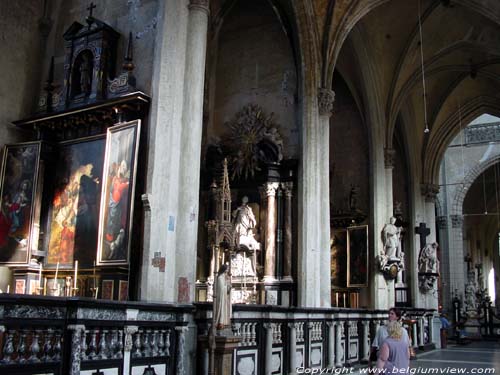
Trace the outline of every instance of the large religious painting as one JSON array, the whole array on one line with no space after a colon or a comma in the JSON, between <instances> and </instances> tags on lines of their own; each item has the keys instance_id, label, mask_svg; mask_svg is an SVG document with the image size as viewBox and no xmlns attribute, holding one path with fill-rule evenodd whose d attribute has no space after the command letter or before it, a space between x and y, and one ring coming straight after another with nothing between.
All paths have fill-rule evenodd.
<instances>
[{"instance_id":1,"label":"large religious painting","mask_svg":"<svg viewBox=\"0 0 500 375\"><path fill-rule=\"evenodd\" d=\"M105 139L101 137L94 137L74 142L65 142L60 145L58 161L54 171L54 192L49 213L49 226L50 234L49 238L47 264L55 266L58 262L61 267L73 267L74 260L78 260L82 267L91 267L96 255L98 232L99 208L105 148Z\"/></svg>"},{"instance_id":2,"label":"large religious painting","mask_svg":"<svg viewBox=\"0 0 500 375\"><path fill-rule=\"evenodd\" d=\"M28 264L30 252L31 247L37 248L38 244L33 236L34 228L35 200L40 150L40 142L5 146L2 170L0 198L1 202L0 219L0 263L13 264Z\"/></svg>"},{"instance_id":3,"label":"large religious painting","mask_svg":"<svg viewBox=\"0 0 500 375\"><path fill-rule=\"evenodd\" d=\"M347 268L348 272L347 279L347 287L364 287L368 286L368 225L362 226L348 227L348 249Z\"/></svg>"},{"instance_id":4,"label":"large religious painting","mask_svg":"<svg viewBox=\"0 0 500 375\"><path fill-rule=\"evenodd\" d=\"M137 120L115 126L108 129L103 184L103 194L101 198L101 213L99 229L98 263L101 265L106 264L128 264L130 243L130 232L132 221L134 188L140 129L140 121Z\"/></svg>"},{"instance_id":5,"label":"large religious painting","mask_svg":"<svg viewBox=\"0 0 500 375\"><path fill-rule=\"evenodd\" d=\"M332 230L330 245L331 255L331 274L332 286L342 288L346 287L347 279L347 271L346 267L347 261L347 250L348 246L347 237L347 231L344 229L340 229L338 230Z\"/></svg>"}]
</instances>

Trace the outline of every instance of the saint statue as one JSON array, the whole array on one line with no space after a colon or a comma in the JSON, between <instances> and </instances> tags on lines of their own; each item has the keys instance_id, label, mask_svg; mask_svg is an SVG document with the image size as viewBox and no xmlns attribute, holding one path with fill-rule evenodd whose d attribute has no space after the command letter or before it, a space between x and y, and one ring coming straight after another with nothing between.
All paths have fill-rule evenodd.
<instances>
[{"instance_id":1,"label":"saint statue","mask_svg":"<svg viewBox=\"0 0 500 375\"><path fill-rule=\"evenodd\" d=\"M382 233L382 237L384 245L384 255L389 259L401 259L401 245L400 241L401 229L395 226L396 219L395 217L391 217L388 223L384 226Z\"/></svg>"},{"instance_id":2,"label":"saint statue","mask_svg":"<svg viewBox=\"0 0 500 375\"><path fill-rule=\"evenodd\" d=\"M254 235L254 229L256 225L256 219L252 209L248 204L248 197L244 196L242 199L242 204L234 211L232 215L234 219L234 235L235 241L237 246L244 246L250 250L255 250L260 248L260 244L255 240Z\"/></svg>"},{"instance_id":3,"label":"saint statue","mask_svg":"<svg viewBox=\"0 0 500 375\"><path fill-rule=\"evenodd\" d=\"M92 68L91 63L89 60L88 56L84 54L82 54L82 60L79 68L80 72L80 89L81 93L86 94L90 92L91 88L92 72Z\"/></svg>"},{"instance_id":4,"label":"saint statue","mask_svg":"<svg viewBox=\"0 0 500 375\"><path fill-rule=\"evenodd\" d=\"M228 268L227 264L223 264L220 268L217 275L215 287L216 287L216 292L214 302L214 322L216 330L221 330L231 325L232 306L231 303L231 284L228 278L228 273L227 275Z\"/></svg>"},{"instance_id":5,"label":"saint statue","mask_svg":"<svg viewBox=\"0 0 500 375\"><path fill-rule=\"evenodd\" d=\"M437 258L437 250L438 244L435 242L431 244L427 244L425 248L423 249L421 253L418 261L419 265L419 272L428 273L438 273L439 266L439 262Z\"/></svg>"}]
</instances>

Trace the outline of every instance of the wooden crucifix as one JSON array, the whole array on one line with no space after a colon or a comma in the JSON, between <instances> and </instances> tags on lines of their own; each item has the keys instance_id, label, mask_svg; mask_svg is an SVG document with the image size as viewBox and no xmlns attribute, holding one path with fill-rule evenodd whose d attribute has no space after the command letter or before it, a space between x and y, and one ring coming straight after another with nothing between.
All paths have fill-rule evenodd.
<instances>
[{"instance_id":1,"label":"wooden crucifix","mask_svg":"<svg viewBox=\"0 0 500 375\"><path fill-rule=\"evenodd\" d=\"M89 16L87 17L92 17L93 9L97 8L96 7L96 6L92 1L89 6L90 7L85 8L89 11Z\"/></svg>"},{"instance_id":2,"label":"wooden crucifix","mask_svg":"<svg viewBox=\"0 0 500 375\"><path fill-rule=\"evenodd\" d=\"M429 233L431 232L429 228L427 228L425 223L420 223L418 227L415 227L415 231L420 237L420 249L423 249L426 245L426 237L431 234Z\"/></svg>"}]
</instances>

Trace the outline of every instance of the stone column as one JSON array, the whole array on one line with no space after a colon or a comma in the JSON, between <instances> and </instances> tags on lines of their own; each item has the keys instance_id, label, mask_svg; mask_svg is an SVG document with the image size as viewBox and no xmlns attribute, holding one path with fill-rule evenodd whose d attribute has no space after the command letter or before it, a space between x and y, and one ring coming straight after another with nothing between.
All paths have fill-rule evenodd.
<instances>
[{"instance_id":1,"label":"stone column","mask_svg":"<svg viewBox=\"0 0 500 375\"><path fill-rule=\"evenodd\" d=\"M426 243L432 243L436 241L436 230L435 203L439 190L439 186L434 184L421 184L421 191L424 202L424 210L423 214L425 223L430 230L430 234L426 237ZM418 276L411 279L414 282L413 289L418 292L417 297L414 302L416 306L419 306L425 308L438 310L438 293L421 293L418 286ZM419 250L415 252L413 260L415 265L418 265L418 256L420 252L420 241L418 236L415 236L419 246L414 247ZM454 256L459 256L459 254L454 254Z\"/></svg>"},{"instance_id":2,"label":"stone column","mask_svg":"<svg viewBox=\"0 0 500 375\"><path fill-rule=\"evenodd\" d=\"M266 183L267 207L267 220L265 240L265 256L264 275L263 282L272 282L276 280L275 274L276 264L275 265L276 257L276 214L276 191L279 187L279 183L273 183Z\"/></svg>"},{"instance_id":3,"label":"stone column","mask_svg":"<svg viewBox=\"0 0 500 375\"><path fill-rule=\"evenodd\" d=\"M319 161L320 187L320 219L319 238L320 242L319 255L319 268L318 266L320 281L319 287L320 293L320 307L331 307L331 277L330 273L331 269L330 236L330 188L329 184L330 180L329 176L330 172L330 153L329 149L330 131L330 118L332 115L335 93L330 88L320 88L318 94L319 118L319 129L320 135L318 139L318 150L320 157Z\"/></svg>"},{"instance_id":4,"label":"stone column","mask_svg":"<svg viewBox=\"0 0 500 375\"><path fill-rule=\"evenodd\" d=\"M393 175L395 151L394 149L386 148L384 150L385 182L385 220L386 224L393 215ZM377 306L377 308L388 308L395 305L395 280L391 280L386 282L387 298L385 306ZM379 232L380 230L383 228L379 228ZM379 244L382 246L384 244ZM382 281L382 285L384 284Z\"/></svg>"},{"instance_id":5,"label":"stone column","mask_svg":"<svg viewBox=\"0 0 500 375\"><path fill-rule=\"evenodd\" d=\"M328 327L328 359L327 364L328 368L335 368L335 330L337 323L334 321L327 321L326 323Z\"/></svg>"},{"instance_id":6,"label":"stone column","mask_svg":"<svg viewBox=\"0 0 500 375\"><path fill-rule=\"evenodd\" d=\"M417 348L418 346L418 337L417 326L417 322L415 322L414 324L413 322L411 329L412 327L412 347Z\"/></svg>"},{"instance_id":7,"label":"stone column","mask_svg":"<svg viewBox=\"0 0 500 375\"><path fill-rule=\"evenodd\" d=\"M342 367L342 347L341 343L342 333L344 322L340 321L339 321L335 327L335 345L336 349L335 360L335 367Z\"/></svg>"},{"instance_id":8,"label":"stone column","mask_svg":"<svg viewBox=\"0 0 500 375\"><path fill-rule=\"evenodd\" d=\"M138 330L138 326L126 326L124 329L124 345L123 368L123 373L125 374L129 374L130 372L130 367L131 353L130 353L133 347L133 336Z\"/></svg>"},{"instance_id":9,"label":"stone column","mask_svg":"<svg viewBox=\"0 0 500 375\"><path fill-rule=\"evenodd\" d=\"M189 328L185 326L178 326L174 328L178 333L177 343L177 347L176 370L176 374L179 375L184 375L185 373L185 365L184 361L185 361L184 355L185 351L185 336L186 332Z\"/></svg>"},{"instance_id":10,"label":"stone column","mask_svg":"<svg viewBox=\"0 0 500 375\"><path fill-rule=\"evenodd\" d=\"M425 343L424 336L424 317L420 317L418 320L419 330L418 346L423 347Z\"/></svg>"},{"instance_id":11,"label":"stone column","mask_svg":"<svg viewBox=\"0 0 500 375\"><path fill-rule=\"evenodd\" d=\"M366 362L370 361L369 360L370 352L370 342L369 331L370 327L369 326L370 322L364 319L361 323L363 327L362 337L363 337L361 361Z\"/></svg>"},{"instance_id":12,"label":"stone column","mask_svg":"<svg viewBox=\"0 0 500 375\"><path fill-rule=\"evenodd\" d=\"M288 323L288 326L290 330L289 343L289 360L290 370L289 375L293 375L296 374L297 363L296 362L297 342L296 344L297 334L297 323L293 322L292 323Z\"/></svg>"},{"instance_id":13,"label":"stone column","mask_svg":"<svg viewBox=\"0 0 500 375\"><path fill-rule=\"evenodd\" d=\"M73 331L72 336L71 346L70 369L70 375L80 375L81 353L81 346L82 344L81 339L82 333L85 329L85 326L80 324L73 325L68 325L67 330Z\"/></svg>"},{"instance_id":14,"label":"stone column","mask_svg":"<svg viewBox=\"0 0 500 375\"><path fill-rule=\"evenodd\" d=\"M203 123L203 105L208 18L208 0L190 0L186 57L186 64L184 90L184 103L182 117L182 135L180 151L180 177L178 183L180 187L176 244L177 255L176 260L176 287L178 295L176 301L184 303L194 301L194 295L196 275L196 266L197 246L199 203L200 165L200 158ZM189 301L178 299L186 293L181 288L180 280L186 278L188 282Z\"/></svg>"},{"instance_id":15,"label":"stone column","mask_svg":"<svg viewBox=\"0 0 500 375\"><path fill-rule=\"evenodd\" d=\"M263 325L266 330L265 339L265 375L271 375L272 373L272 356L273 334L273 323L264 323L264 325Z\"/></svg>"},{"instance_id":16,"label":"stone column","mask_svg":"<svg viewBox=\"0 0 500 375\"><path fill-rule=\"evenodd\" d=\"M283 281L293 281L292 272L292 240L293 242L292 233L292 204L293 182L287 182L282 184L285 199L284 206L284 257L283 262L284 266L283 271Z\"/></svg>"},{"instance_id":17,"label":"stone column","mask_svg":"<svg viewBox=\"0 0 500 375\"><path fill-rule=\"evenodd\" d=\"M143 256L140 277L140 299L151 301L173 301L177 300L176 273L176 235L178 207L180 186L179 182L179 171L182 130L184 126L182 122L184 102L184 82L186 63L187 30L189 17L188 0L170 2L159 2L158 11L158 21L156 34L151 93L152 101L150 109L148 149L148 172L145 196L151 213L144 216L144 231ZM170 260L164 269L158 268L152 260L159 256Z\"/></svg>"}]
</instances>

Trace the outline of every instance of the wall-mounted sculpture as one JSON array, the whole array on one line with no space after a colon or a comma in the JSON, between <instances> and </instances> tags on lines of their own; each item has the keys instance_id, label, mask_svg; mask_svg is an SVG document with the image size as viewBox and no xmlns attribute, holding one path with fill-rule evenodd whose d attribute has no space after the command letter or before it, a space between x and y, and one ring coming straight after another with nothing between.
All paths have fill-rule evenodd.
<instances>
[{"instance_id":1,"label":"wall-mounted sculpture","mask_svg":"<svg viewBox=\"0 0 500 375\"><path fill-rule=\"evenodd\" d=\"M439 276L439 261L437 257L437 251L438 245L435 241L434 243L426 245L420 252L418 260L418 268L419 288L423 293L427 293L437 288L437 280Z\"/></svg>"}]
</instances>

